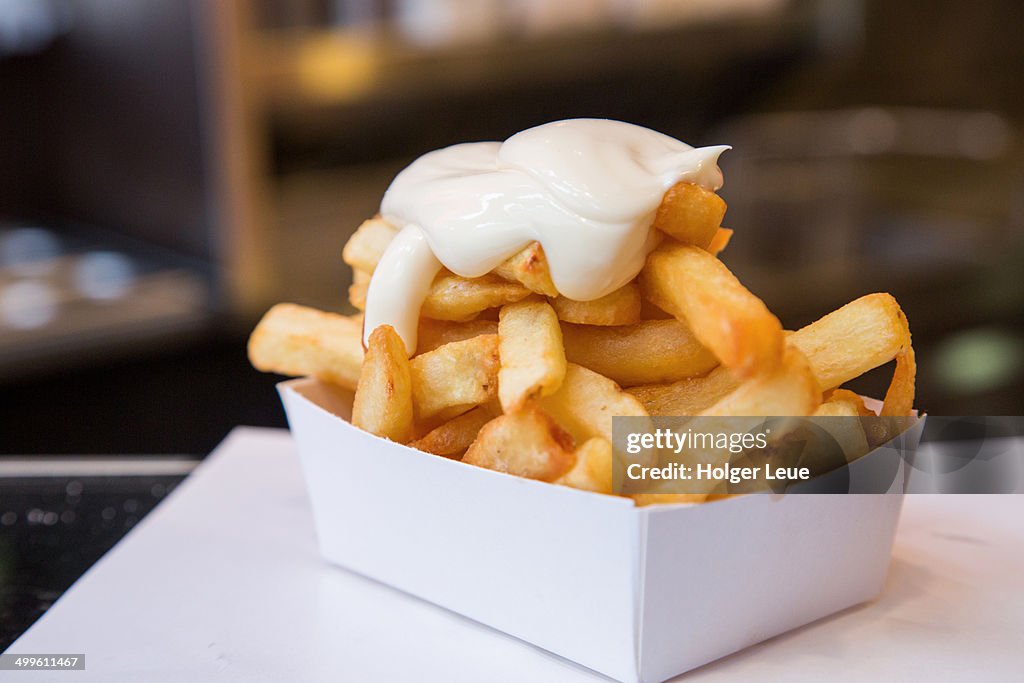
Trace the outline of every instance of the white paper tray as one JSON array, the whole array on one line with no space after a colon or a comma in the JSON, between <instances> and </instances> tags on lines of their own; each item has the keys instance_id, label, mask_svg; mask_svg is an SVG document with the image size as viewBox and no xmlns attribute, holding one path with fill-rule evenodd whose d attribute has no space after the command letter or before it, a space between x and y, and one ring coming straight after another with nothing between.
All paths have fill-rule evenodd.
<instances>
[{"instance_id":1,"label":"white paper tray","mask_svg":"<svg viewBox=\"0 0 1024 683\"><path fill-rule=\"evenodd\" d=\"M884 581L903 496L898 494L856 495L750 495L707 504L635 507L632 501L524 479L429 455L361 431L348 423L352 393L304 378L278 385L302 461L322 555L328 560L524 640L623 682L657 682L876 596ZM918 428L903 436L904 444L919 438Z\"/></svg>"}]
</instances>

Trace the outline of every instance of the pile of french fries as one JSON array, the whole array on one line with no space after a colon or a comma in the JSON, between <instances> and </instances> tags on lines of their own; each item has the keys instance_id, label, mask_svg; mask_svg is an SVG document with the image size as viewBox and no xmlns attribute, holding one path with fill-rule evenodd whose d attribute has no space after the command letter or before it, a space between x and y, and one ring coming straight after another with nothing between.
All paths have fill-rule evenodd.
<instances>
[{"instance_id":1,"label":"pile of french fries","mask_svg":"<svg viewBox=\"0 0 1024 683\"><path fill-rule=\"evenodd\" d=\"M410 359L395 329L385 325L372 331L366 350L362 345L362 315L344 316L290 304L273 306L254 330L249 343L249 357L256 369L292 376L309 376L355 390L352 423L366 431L429 453L508 473L611 495L613 469L619 465L612 447L612 416L797 416L870 414L860 397L839 387L865 372L895 359L894 375L881 414L901 417L912 413L916 370L908 322L893 296L883 293L865 295L796 332L785 331L777 317L731 273L718 257L733 233L720 225L727 206L716 193L682 181L666 193L653 221L663 238L636 279L601 299L581 303L558 295L541 245L535 242L488 274L471 280L443 270L436 278L421 311L418 349ZM342 259L355 270L349 301L362 310L372 273L397 229L380 217L364 221L345 246ZM693 495L650 494L633 496L639 504L696 499ZM881 436L865 435L871 444Z\"/></svg>"}]
</instances>

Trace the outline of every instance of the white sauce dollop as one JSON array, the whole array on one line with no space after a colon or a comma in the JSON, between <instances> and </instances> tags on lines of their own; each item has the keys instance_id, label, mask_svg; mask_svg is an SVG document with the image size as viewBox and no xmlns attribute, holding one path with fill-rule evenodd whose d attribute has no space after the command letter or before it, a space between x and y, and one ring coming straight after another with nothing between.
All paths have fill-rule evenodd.
<instances>
[{"instance_id":1,"label":"white sauce dollop","mask_svg":"<svg viewBox=\"0 0 1024 683\"><path fill-rule=\"evenodd\" d=\"M462 143L426 154L398 174L385 194L380 211L385 219L401 229L375 268L368 290L364 323L364 344L377 325L393 325L411 355L415 351L419 311L433 280L442 266L463 277L481 277L536 240L543 246L555 286L566 297L584 302L604 296L634 279L659 239L650 224L666 190L682 179L716 191L724 182L716 161L727 146L696 148L646 128L609 119L572 119L545 124L517 133L504 142Z\"/></svg>"}]
</instances>

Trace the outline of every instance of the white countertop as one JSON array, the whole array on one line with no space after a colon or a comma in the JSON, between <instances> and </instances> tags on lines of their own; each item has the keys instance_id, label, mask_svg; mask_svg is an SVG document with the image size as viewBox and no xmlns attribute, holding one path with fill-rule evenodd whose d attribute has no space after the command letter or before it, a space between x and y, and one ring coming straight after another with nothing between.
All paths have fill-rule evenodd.
<instances>
[{"instance_id":1,"label":"white countertop","mask_svg":"<svg viewBox=\"0 0 1024 683\"><path fill-rule=\"evenodd\" d=\"M317 554L298 458L287 431L239 428L175 492L73 586L30 630L11 646L9 653L86 653L85 672L20 672L16 680L139 681L604 681L608 679L510 637L355 574L325 564ZM910 495L906 501L887 585L879 600L846 611L748 649L681 676L679 681L905 681L1024 681L1024 495Z\"/></svg>"}]
</instances>

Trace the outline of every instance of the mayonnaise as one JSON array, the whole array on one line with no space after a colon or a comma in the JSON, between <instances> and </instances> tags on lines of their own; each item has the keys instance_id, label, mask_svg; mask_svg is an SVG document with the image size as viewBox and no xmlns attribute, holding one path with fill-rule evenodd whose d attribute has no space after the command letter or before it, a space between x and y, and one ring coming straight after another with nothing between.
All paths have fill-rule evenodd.
<instances>
[{"instance_id":1,"label":"mayonnaise","mask_svg":"<svg viewBox=\"0 0 1024 683\"><path fill-rule=\"evenodd\" d=\"M604 119L574 119L549 123L517 133L503 143L485 142L460 144L425 154L397 175L383 198L381 214L400 230L375 269L368 289L364 322L364 344L375 327L385 323L394 326L411 355L415 350L419 311L432 282L442 266L463 277L481 277L536 240L544 247L554 285L562 295L582 302L599 298L630 282L639 272L659 239L650 224L666 190L683 179L716 191L724 182L716 161L727 146L696 148L641 126Z\"/></svg>"}]
</instances>

